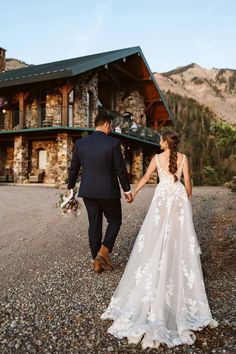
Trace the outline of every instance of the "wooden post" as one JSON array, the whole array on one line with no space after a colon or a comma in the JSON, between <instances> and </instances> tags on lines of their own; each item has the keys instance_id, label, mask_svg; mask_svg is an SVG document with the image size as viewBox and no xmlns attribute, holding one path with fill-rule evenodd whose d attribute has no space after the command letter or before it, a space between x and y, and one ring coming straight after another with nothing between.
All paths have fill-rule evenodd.
<instances>
[{"instance_id":1,"label":"wooden post","mask_svg":"<svg viewBox=\"0 0 236 354\"><path fill-rule=\"evenodd\" d=\"M69 98L68 96L70 92L73 88L75 86L69 84L63 85L63 86L59 88L59 90L62 96L62 126L68 126L68 109L69 103L68 105Z\"/></svg>"},{"instance_id":2,"label":"wooden post","mask_svg":"<svg viewBox=\"0 0 236 354\"><path fill-rule=\"evenodd\" d=\"M24 127L24 93L22 92L20 92L18 96L19 100L19 129L23 129Z\"/></svg>"},{"instance_id":3,"label":"wooden post","mask_svg":"<svg viewBox=\"0 0 236 354\"><path fill-rule=\"evenodd\" d=\"M61 92L62 94L62 126L67 126L68 124L68 86L66 85L65 84L62 88Z\"/></svg>"},{"instance_id":4,"label":"wooden post","mask_svg":"<svg viewBox=\"0 0 236 354\"><path fill-rule=\"evenodd\" d=\"M21 92L18 94L19 104L19 129L24 129L25 127L25 123L24 118L25 120L24 103L25 99L28 97L29 93L30 92Z\"/></svg>"}]
</instances>

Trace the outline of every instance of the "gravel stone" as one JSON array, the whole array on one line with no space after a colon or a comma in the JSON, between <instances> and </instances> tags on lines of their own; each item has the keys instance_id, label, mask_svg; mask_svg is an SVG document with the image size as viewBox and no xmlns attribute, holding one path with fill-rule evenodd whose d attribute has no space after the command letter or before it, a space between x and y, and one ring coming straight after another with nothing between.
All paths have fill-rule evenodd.
<instances>
[{"instance_id":1,"label":"gravel stone","mask_svg":"<svg viewBox=\"0 0 236 354\"><path fill-rule=\"evenodd\" d=\"M150 204L156 186L146 185L136 200L130 206L122 198L123 210L123 223L112 256L115 272L104 272L98 275L93 271L87 236L88 223L85 207L82 207L81 214L77 217L62 216L55 205L59 198L59 190L50 188L23 186L12 186L0 184L1 195L0 212L1 223L0 233L0 354L31 354L35 353L46 354L103 354L156 353L167 354L178 353L182 354L235 353L235 315L234 292L235 266L234 249L236 230L236 195L229 190L219 187L195 187L193 201L193 217L202 252L201 257L206 288L213 315L219 322L219 326L214 329L207 328L197 332L194 345L169 348L162 346L156 350L142 350L140 345L128 345L126 339L118 340L106 332L112 321L102 321L100 317L107 305L121 277L140 227Z\"/></svg>"}]
</instances>

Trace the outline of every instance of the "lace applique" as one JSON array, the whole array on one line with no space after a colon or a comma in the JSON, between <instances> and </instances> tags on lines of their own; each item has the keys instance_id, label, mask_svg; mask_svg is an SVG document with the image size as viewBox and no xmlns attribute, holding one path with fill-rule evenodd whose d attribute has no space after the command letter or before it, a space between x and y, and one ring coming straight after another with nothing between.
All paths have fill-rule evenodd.
<instances>
[{"instance_id":1,"label":"lace applique","mask_svg":"<svg viewBox=\"0 0 236 354\"><path fill-rule=\"evenodd\" d=\"M182 267L184 276L186 277L188 281L187 283L189 288L192 289L193 285L195 281L195 275L191 268L190 270L189 268L189 271L188 268L184 261L182 261Z\"/></svg>"},{"instance_id":2,"label":"lace applique","mask_svg":"<svg viewBox=\"0 0 236 354\"><path fill-rule=\"evenodd\" d=\"M153 275L149 274L148 273L147 278L145 282L145 295L142 299L143 302L146 303L152 300L153 300L153 283L152 276Z\"/></svg>"},{"instance_id":3,"label":"lace applique","mask_svg":"<svg viewBox=\"0 0 236 354\"><path fill-rule=\"evenodd\" d=\"M170 308L171 306L171 301L170 303L171 298L173 295L173 291L175 287L172 277L171 279L170 277L169 282L166 287L166 298L165 296L166 303Z\"/></svg>"},{"instance_id":4,"label":"lace applique","mask_svg":"<svg viewBox=\"0 0 236 354\"><path fill-rule=\"evenodd\" d=\"M182 207L179 212L179 217L180 225L183 226L184 220L185 219L184 210Z\"/></svg>"},{"instance_id":5,"label":"lace applique","mask_svg":"<svg viewBox=\"0 0 236 354\"><path fill-rule=\"evenodd\" d=\"M138 252L140 253L144 248L145 240L144 242L145 238L145 235L143 234L139 234L138 239L137 237Z\"/></svg>"}]
</instances>

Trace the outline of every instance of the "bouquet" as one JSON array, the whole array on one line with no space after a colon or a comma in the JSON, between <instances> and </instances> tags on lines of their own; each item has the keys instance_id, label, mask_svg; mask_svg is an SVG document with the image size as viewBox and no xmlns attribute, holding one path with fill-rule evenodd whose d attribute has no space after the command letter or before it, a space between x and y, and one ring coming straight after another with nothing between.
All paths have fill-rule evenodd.
<instances>
[{"instance_id":1,"label":"bouquet","mask_svg":"<svg viewBox=\"0 0 236 354\"><path fill-rule=\"evenodd\" d=\"M59 200L56 206L60 208L62 213L62 215L71 215L78 216L80 213L81 205L79 201L76 197L77 192L78 192L76 188L69 190L69 196L67 196L62 193L60 194L59 199Z\"/></svg>"}]
</instances>

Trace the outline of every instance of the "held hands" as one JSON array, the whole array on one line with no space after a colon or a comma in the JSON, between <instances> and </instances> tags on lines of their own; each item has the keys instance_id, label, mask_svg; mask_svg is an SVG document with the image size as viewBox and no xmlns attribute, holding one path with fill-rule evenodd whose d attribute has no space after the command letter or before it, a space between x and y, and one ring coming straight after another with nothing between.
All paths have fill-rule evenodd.
<instances>
[{"instance_id":1,"label":"held hands","mask_svg":"<svg viewBox=\"0 0 236 354\"><path fill-rule=\"evenodd\" d=\"M127 202L128 203L132 203L134 201L136 194L135 192L131 192L129 193L124 193L125 198Z\"/></svg>"},{"instance_id":2,"label":"held hands","mask_svg":"<svg viewBox=\"0 0 236 354\"><path fill-rule=\"evenodd\" d=\"M127 202L128 203L132 203L133 201L133 197L131 192L129 193L124 193L125 198Z\"/></svg>"}]
</instances>

